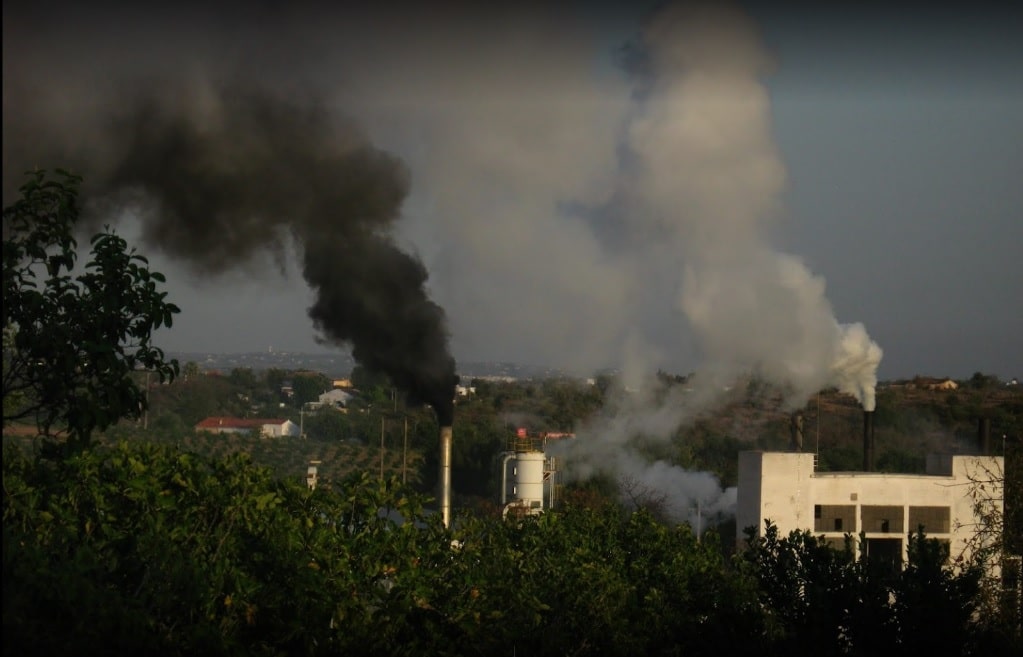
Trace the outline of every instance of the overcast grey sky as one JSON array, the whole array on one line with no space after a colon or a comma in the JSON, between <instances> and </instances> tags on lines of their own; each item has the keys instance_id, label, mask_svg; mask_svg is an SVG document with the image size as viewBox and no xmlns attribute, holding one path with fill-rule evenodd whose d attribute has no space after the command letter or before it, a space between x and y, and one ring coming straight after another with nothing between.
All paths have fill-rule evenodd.
<instances>
[{"instance_id":1,"label":"overcast grey sky","mask_svg":"<svg viewBox=\"0 0 1023 657\"><path fill-rule=\"evenodd\" d=\"M901 13L860 4L856 10L772 9L764 2L709 13L668 5L655 14L637 3L584 3L498 9L422 3L401 9L328 10L328 4L256 2L245 9L100 5L4 2L4 183L25 166L59 166L59 152L88 176L111 167L107 116L138 80L181 80L189 92L174 99L192 116L216 115L220 81L239 77L298 102L309 90L408 167L410 187L392 234L397 246L421 260L429 274L427 292L445 312L455 360L507 360L591 372L603 366L685 372L724 364L729 368L756 367L808 389L871 370L882 379L927 375L966 378L977 370L1007 378L1023 375L1023 22L1005 3ZM266 252L219 273L197 272L144 238L130 211L118 226L169 278L168 287L182 314L157 342L169 351L325 351L306 312L314 299L296 257L281 264Z\"/></svg>"}]
</instances>

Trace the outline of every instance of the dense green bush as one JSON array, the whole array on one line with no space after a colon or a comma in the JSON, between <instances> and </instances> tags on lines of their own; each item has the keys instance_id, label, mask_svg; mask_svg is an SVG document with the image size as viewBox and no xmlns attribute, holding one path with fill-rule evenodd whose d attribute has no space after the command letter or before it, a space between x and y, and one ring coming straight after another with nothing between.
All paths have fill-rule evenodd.
<instances>
[{"instance_id":1,"label":"dense green bush","mask_svg":"<svg viewBox=\"0 0 1023 657\"><path fill-rule=\"evenodd\" d=\"M215 460L152 443L122 442L51 460L9 444L4 453L3 578L3 642L8 654L293 655L561 655L878 654L876 650L934 648L933 635L959 655L1008 649L1010 633L994 641L974 619L976 582L971 571L953 574L922 541L914 543L914 561L901 574L883 576L802 534L781 538L771 529L731 563L711 531L698 540L688 526L659 524L648 512L628 513L608 502L568 503L559 511L518 519L459 513L448 528L423 508L427 500L392 479L384 481L365 474L311 491L298 481L279 480L241 454Z\"/></svg>"}]
</instances>

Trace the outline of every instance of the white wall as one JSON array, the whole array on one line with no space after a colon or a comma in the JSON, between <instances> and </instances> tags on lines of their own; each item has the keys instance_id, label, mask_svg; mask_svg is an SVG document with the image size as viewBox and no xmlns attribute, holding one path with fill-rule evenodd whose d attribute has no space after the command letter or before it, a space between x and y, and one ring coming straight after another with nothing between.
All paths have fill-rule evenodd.
<instances>
[{"instance_id":1,"label":"white wall","mask_svg":"<svg viewBox=\"0 0 1023 657\"><path fill-rule=\"evenodd\" d=\"M1003 472L1004 459L996 456L940 456L927 459L929 474L898 474L871 472L814 473L814 453L801 453L745 451L740 453L737 505L737 539L745 539L745 527L757 526L759 536L763 534L765 520L771 520L783 537L794 530L814 531L814 505L850 505L856 507L856 527L843 527L843 531L856 535L862 530L861 508L865 506L904 506L901 539L916 529L908 526L908 506L949 507L951 517L950 531L946 534L927 533L928 537L949 539L952 556L962 554L975 532L977 520L970 495L972 478L982 477L986 471ZM987 492L993 504L1002 509L1001 485L991 484ZM840 537L843 532L816 532L835 538ZM867 538L889 536L867 530Z\"/></svg>"},{"instance_id":2,"label":"white wall","mask_svg":"<svg viewBox=\"0 0 1023 657\"><path fill-rule=\"evenodd\" d=\"M300 435L300 429L299 425L290 420L286 420L280 424L263 424L261 432L263 436L271 437L292 436L296 437Z\"/></svg>"}]
</instances>

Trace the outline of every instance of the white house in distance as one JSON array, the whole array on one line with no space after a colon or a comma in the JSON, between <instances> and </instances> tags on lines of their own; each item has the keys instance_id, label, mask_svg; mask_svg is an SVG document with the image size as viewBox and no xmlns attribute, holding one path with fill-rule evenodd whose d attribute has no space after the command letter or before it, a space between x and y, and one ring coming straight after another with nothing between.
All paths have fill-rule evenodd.
<instances>
[{"instance_id":1,"label":"white house in distance","mask_svg":"<svg viewBox=\"0 0 1023 657\"><path fill-rule=\"evenodd\" d=\"M866 540L862 548L854 543L854 549L866 556L905 562L908 556L908 537L922 526L926 537L947 543L951 557L969 556L971 543L980 526L970 494L977 479L985 482L987 503L1000 512L1003 508L1002 481L990 474L1004 472L1004 456L928 455L925 474L898 474L878 472L816 472L814 453L745 451L739 454L738 490L736 516L738 541L745 540L745 528L755 526L763 536L765 521L770 520L784 537L794 530L810 531L825 538L834 547L843 548L846 533L858 537L862 531Z\"/></svg>"},{"instance_id":2,"label":"white house in distance","mask_svg":"<svg viewBox=\"0 0 1023 657\"><path fill-rule=\"evenodd\" d=\"M339 388L334 388L321 394L320 394L317 401L308 403L310 407L321 407L328 406L338 408L342 408L346 407L349 401L354 398L354 394L343 389Z\"/></svg>"},{"instance_id":3,"label":"white house in distance","mask_svg":"<svg viewBox=\"0 0 1023 657\"><path fill-rule=\"evenodd\" d=\"M249 418L240 418L215 416L206 418L195 425L195 430L221 434L228 433L252 433L256 432L263 437L300 436L300 426L291 420L283 419Z\"/></svg>"}]
</instances>

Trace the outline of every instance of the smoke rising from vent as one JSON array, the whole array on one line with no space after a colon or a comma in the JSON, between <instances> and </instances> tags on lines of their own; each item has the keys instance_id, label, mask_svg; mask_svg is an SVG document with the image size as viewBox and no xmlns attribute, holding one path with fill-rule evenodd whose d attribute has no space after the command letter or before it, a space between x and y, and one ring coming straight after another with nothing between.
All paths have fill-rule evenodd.
<instances>
[{"instance_id":1,"label":"smoke rising from vent","mask_svg":"<svg viewBox=\"0 0 1023 657\"><path fill-rule=\"evenodd\" d=\"M717 368L752 373L790 389L791 404L801 406L809 395L831 384L856 396L866 409L873 409L876 372L882 353L860 324L840 325L824 293L824 284L797 257L774 250L767 239L768 222L778 216L787 177L772 136L769 95L761 79L774 65L760 44L756 28L746 15L718 3L671 5L652 21L642 44L646 55L642 107L629 132L629 144L641 165L632 190L638 201L639 215L656 227L660 239L670 241L680 253L683 275L678 301L709 361Z\"/></svg>"},{"instance_id":2,"label":"smoke rising from vent","mask_svg":"<svg viewBox=\"0 0 1023 657\"><path fill-rule=\"evenodd\" d=\"M651 386L631 391L623 389L612 391L611 400L602 413L589 419L576 429L577 439L555 442L550 450L562 459L566 467L565 476L568 481L584 481L601 474L613 477L619 485L622 502L636 504L651 501L654 507L675 522L689 522L691 526L706 528L717 520L734 514L737 492L734 487L724 488L712 473L686 469L663 458L650 458L650 448L665 445L680 427L691 423L721 398L719 389L712 385L705 385L692 377L692 386L671 388L663 399L654 400Z\"/></svg>"},{"instance_id":3,"label":"smoke rising from vent","mask_svg":"<svg viewBox=\"0 0 1023 657\"><path fill-rule=\"evenodd\" d=\"M787 175L771 135L770 101L761 79L775 65L761 46L755 25L739 10L717 3L681 3L668 6L653 17L636 48L638 106L628 129L627 144L637 164L624 189L634 223L632 234L648 239L649 253L660 253L680 277L676 305L686 317L706 362L685 393L675 390L664 399L654 401L642 390L623 394L623 404L578 432L579 442L563 446L570 477L583 479L600 471L669 493L673 515L691 520L693 508L731 514L735 501L735 489L722 489L710 475L642 457L645 443L670 441L677 430L722 402L725 388L752 374L785 390L788 407L800 408L811 394L832 385L856 397L866 409L873 410L877 369L882 353L860 324L839 324L827 298L823 279L813 275L799 258L773 249L768 238L768 225L781 211Z\"/></svg>"}]
</instances>

